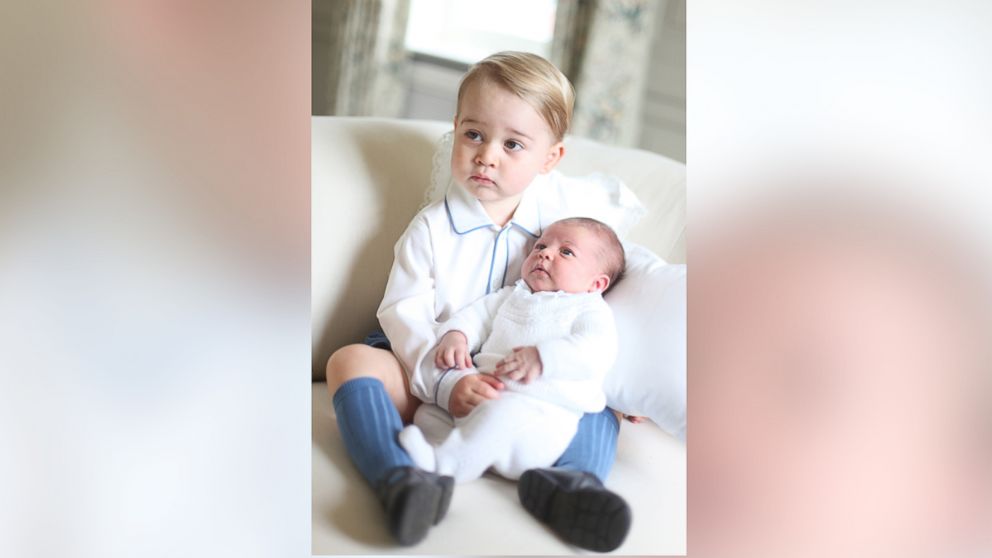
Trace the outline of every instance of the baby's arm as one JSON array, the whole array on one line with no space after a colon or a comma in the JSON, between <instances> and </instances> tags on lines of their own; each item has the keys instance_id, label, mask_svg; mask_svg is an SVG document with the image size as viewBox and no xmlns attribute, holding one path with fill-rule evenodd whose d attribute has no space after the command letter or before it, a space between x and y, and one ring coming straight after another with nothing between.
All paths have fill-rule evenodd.
<instances>
[{"instance_id":1,"label":"baby's arm","mask_svg":"<svg viewBox=\"0 0 992 558\"><path fill-rule=\"evenodd\" d=\"M614 320L610 310L605 301L600 307L580 315L572 325L570 333L563 337L542 342L536 346L542 365L542 376L550 379L561 380L584 380L604 377L614 363L617 355L617 338Z\"/></svg>"},{"instance_id":2,"label":"baby's arm","mask_svg":"<svg viewBox=\"0 0 992 558\"><path fill-rule=\"evenodd\" d=\"M442 344L452 331L460 333L465 337L465 345L469 352L476 352L491 333L492 324L498 309L512 292L513 287L505 287L500 290L480 298L457 312L446 321L438 326L437 333ZM454 344L457 340L449 339L448 344ZM447 366L455 366L458 364L454 363Z\"/></svg>"}]
</instances>

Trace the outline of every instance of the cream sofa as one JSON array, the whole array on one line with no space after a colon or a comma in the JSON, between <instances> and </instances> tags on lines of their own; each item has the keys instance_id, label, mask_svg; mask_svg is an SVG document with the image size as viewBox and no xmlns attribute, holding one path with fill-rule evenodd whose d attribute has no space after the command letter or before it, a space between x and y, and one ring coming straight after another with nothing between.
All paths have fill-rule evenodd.
<instances>
[{"instance_id":1,"label":"cream sofa","mask_svg":"<svg viewBox=\"0 0 992 558\"><path fill-rule=\"evenodd\" d=\"M330 396L323 381L325 361L337 347L358 341L376 326L375 311L381 298L392 259L392 247L422 203L427 189L436 139L451 128L451 123L364 118L312 117L312 376L314 380L312 402L312 550L314 554L368 554L372 553L546 555L582 552L560 541L519 507L513 482L491 477L457 487L448 516L421 544L411 548L395 547L382 524L382 516L375 498L348 459L338 432ZM606 485L626 498L633 509L633 523L627 539L615 554L685 554L685 446L652 424L622 425L616 463ZM611 147L580 138L566 139L566 155L558 169L572 176L601 171L619 176L641 198L649 213L632 232L630 240L644 244L673 264L685 262L685 165L645 151Z\"/></svg>"}]
</instances>

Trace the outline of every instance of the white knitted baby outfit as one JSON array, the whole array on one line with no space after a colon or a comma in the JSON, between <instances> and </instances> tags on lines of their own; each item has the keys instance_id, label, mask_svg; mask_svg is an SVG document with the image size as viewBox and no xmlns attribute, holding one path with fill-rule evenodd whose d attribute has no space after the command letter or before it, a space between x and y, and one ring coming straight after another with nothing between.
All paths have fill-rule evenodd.
<instances>
[{"instance_id":1,"label":"white knitted baby outfit","mask_svg":"<svg viewBox=\"0 0 992 558\"><path fill-rule=\"evenodd\" d=\"M474 358L478 373L487 373L516 347L536 346L542 362L542 375L528 385L503 378L506 388L498 398L481 403L468 416L455 420L455 428L440 446L432 449L417 426L408 426L400 435L400 441L418 466L426 470L453 476L458 483L478 478L491 466L501 475L515 480L527 469L551 466L568 446L584 413L601 411L606 403L601 383L616 358L617 345L616 332L611 312L600 293L532 292L521 279L512 287L507 287L482 299L462 310L439 328L438 337L455 330L465 333L472 352L481 348Z\"/></svg>"}]
</instances>

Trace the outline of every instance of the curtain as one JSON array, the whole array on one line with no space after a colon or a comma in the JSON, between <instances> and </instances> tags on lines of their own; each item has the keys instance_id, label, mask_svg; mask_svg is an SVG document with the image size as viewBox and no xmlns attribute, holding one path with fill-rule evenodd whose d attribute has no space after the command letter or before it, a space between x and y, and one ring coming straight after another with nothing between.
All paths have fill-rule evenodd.
<instances>
[{"instance_id":1,"label":"curtain","mask_svg":"<svg viewBox=\"0 0 992 558\"><path fill-rule=\"evenodd\" d=\"M559 0L552 46L551 59L571 80L576 90L576 105L571 132L607 143L626 146L636 146L640 137L641 109L645 87L647 66L657 11L664 0Z\"/></svg>"},{"instance_id":2,"label":"curtain","mask_svg":"<svg viewBox=\"0 0 992 558\"><path fill-rule=\"evenodd\" d=\"M408 74L407 56L404 46L405 33L409 11L409 0L313 0L312 9L313 24L312 39L312 114L397 117L404 111Z\"/></svg>"}]
</instances>

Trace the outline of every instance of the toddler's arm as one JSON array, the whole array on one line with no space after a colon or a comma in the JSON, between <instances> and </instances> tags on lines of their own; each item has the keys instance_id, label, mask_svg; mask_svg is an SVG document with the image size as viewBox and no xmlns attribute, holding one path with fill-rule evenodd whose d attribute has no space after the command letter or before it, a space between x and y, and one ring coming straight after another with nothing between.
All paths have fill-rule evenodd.
<instances>
[{"instance_id":1,"label":"toddler's arm","mask_svg":"<svg viewBox=\"0 0 992 558\"><path fill-rule=\"evenodd\" d=\"M448 405L448 411L454 417L464 417L476 406L485 400L498 398L500 390L504 389L504 384L492 375L474 373L461 378L455 385L451 393Z\"/></svg>"},{"instance_id":2,"label":"toddler's arm","mask_svg":"<svg viewBox=\"0 0 992 558\"><path fill-rule=\"evenodd\" d=\"M410 380L410 390L413 395L425 402L433 402L434 389L437 376L434 368L421 366L424 358L435 345L437 340L435 329L437 325L435 309L436 295L435 289L432 248L428 227L425 221L415 218L394 247L394 262L391 269L384 296L377 313L379 321L392 346L392 351L403 366Z\"/></svg>"}]
</instances>

